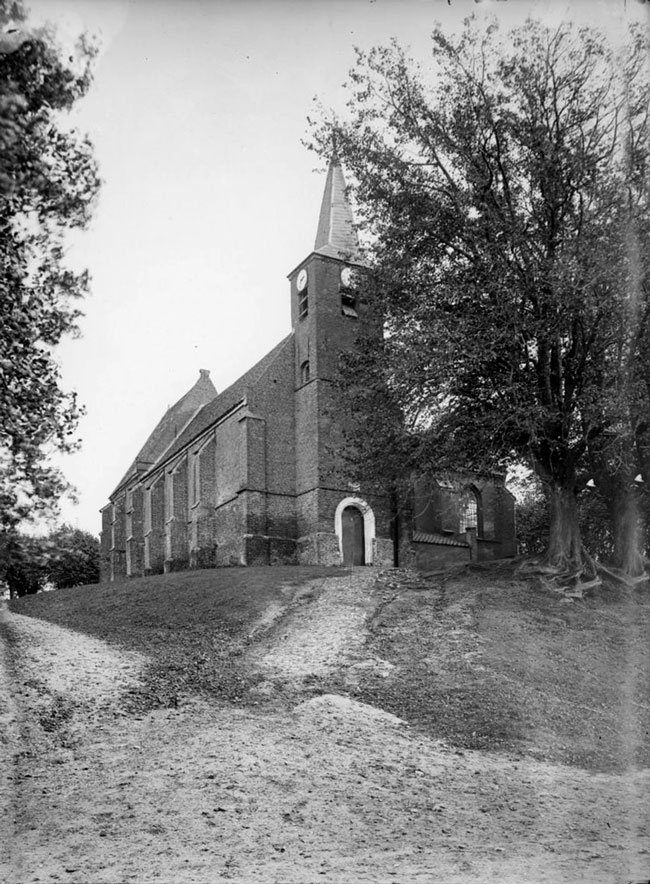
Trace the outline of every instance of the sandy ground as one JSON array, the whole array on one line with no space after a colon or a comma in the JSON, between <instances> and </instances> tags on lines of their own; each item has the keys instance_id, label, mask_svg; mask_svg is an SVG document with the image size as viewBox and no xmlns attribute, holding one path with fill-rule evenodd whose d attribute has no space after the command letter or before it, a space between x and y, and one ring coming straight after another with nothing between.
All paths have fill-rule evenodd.
<instances>
[{"instance_id":1,"label":"sandy ground","mask_svg":"<svg viewBox=\"0 0 650 884\"><path fill-rule=\"evenodd\" d=\"M99 884L114 882L297 882L440 882L444 884L548 882L620 884L650 880L650 770L614 776L485 752L460 751L416 733L394 716L341 695L323 695L296 703L292 709L225 706L189 698L178 706L136 717L125 712L120 698L137 683L145 659L51 624L7 612L3 606L0 693L2 760L0 791L4 821L0 879L7 884L60 881ZM257 638L249 663L267 676L257 690L269 695L299 689L302 681L346 660L350 680L360 668L373 667L389 676L390 663L363 655L364 624L372 575L363 574L308 585L309 604L293 605L290 613L272 605L255 627Z\"/></svg>"}]
</instances>

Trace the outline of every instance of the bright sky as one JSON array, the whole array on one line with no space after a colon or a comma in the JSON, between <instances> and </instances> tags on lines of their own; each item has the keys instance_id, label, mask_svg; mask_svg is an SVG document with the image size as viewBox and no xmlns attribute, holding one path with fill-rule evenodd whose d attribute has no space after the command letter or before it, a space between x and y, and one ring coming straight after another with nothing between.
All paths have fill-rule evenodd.
<instances>
[{"instance_id":1,"label":"bright sky","mask_svg":"<svg viewBox=\"0 0 650 884\"><path fill-rule=\"evenodd\" d=\"M45 18L57 23L62 39L88 29L103 41L92 89L74 113L75 123L93 141L104 185L91 227L70 250L71 261L92 271L92 295L86 300L81 339L66 342L58 351L66 390L75 388L88 411L80 426L81 451L62 460L63 471L78 489L79 504L63 504L63 519L96 534L100 528L99 510L163 413L192 386L202 368L209 369L217 390L222 391L290 331L287 274L312 250L324 182L323 168L302 144L316 97L326 106L343 112L346 94L341 86L354 59L353 46L370 47L394 37L425 62L434 21L455 30L469 13L492 14L509 23L521 21L529 12L548 20L569 16L615 29L625 20L646 19L650 6L635 0L484 0L252 0L28 0L35 21Z\"/></svg>"}]
</instances>

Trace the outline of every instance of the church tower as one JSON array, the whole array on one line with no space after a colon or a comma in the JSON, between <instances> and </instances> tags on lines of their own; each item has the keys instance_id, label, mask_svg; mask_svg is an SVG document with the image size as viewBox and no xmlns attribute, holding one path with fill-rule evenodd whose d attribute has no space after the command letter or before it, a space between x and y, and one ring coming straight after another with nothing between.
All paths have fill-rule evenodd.
<instances>
[{"instance_id":1,"label":"church tower","mask_svg":"<svg viewBox=\"0 0 650 884\"><path fill-rule=\"evenodd\" d=\"M337 158L333 157L328 170L313 251L290 273L291 313L295 344L296 507L299 563L339 564L347 558L347 564L393 564L393 557L387 513L379 520L380 512L386 509L385 502L373 503L361 497L358 487L350 482L350 467L342 453L349 440L345 434L344 413L339 404L340 392L337 388L340 355L355 346L360 328L369 320L366 306L359 297L362 275L358 240L342 168ZM354 523L356 551L343 550L343 537L346 519Z\"/></svg>"}]
</instances>

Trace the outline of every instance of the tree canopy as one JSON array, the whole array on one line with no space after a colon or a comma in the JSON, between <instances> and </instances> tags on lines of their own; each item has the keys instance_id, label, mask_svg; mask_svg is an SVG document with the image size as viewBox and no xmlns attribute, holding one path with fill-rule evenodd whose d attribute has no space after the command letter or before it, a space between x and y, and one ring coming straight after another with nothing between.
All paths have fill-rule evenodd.
<instances>
[{"instance_id":1,"label":"tree canopy","mask_svg":"<svg viewBox=\"0 0 650 884\"><path fill-rule=\"evenodd\" d=\"M70 451L75 445L74 433L80 410L74 393L62 390L54 349L64 335L76 332L80 300L88 288L88 274L67 268L64 258L65 235L69 230L87 226L99 184L96 166L89 141L65 125L65 114L90 86L93 49L82 37L75 56L63 59L50 32L29 30L21 3L0 0L0 25L4 31L0 45L0 530L8 531L39 510L56 503L67 484L47 458L54 451Z\"/></svg>"},{"instance_id":2,"label":"tree canopy","mask_svg":"<svg viewBox=\"0 0 650 884\"><path fill-rule=\"evenodd\" d=\"M623 489L624 504L610 514L634 514L623 535L637 537L620 564L639 571L639 511L631 506L633 478L648 468L648 325L650 105L647 36L633 27L622 44L613 47L599 31L564 24L553 29L532 20L504 36L495 21L483 29L471 18L460 35L451 37L438 28L432 35L432 69L424 73L396 44L360 53L350 75L348 112L344 120L328 116L314 124L314 148L327 155L333 140L350 173L360 223L368 242L365 293L384 317L384 336L370 338L348 367L350 402L373 432L360 460L375 474L403 471L462 467L494 469L523 459L541 482L549 509L549 535L544 565L571 578L591 570L580 535L576 498L592 476L612 501L611 485Z\"/></svg>"},{"instance_id":3,"label":"tree canopy","mask_svg":"<svg viewBox=\"0 0 650 884\"><path fill-rule=\"evenodd\" d=\"M88 532L65 524L53 529L46 535L31 536L15 531L0 534L0 580L8 586L11 597L37 593L47 587L54 588L75 587L99 582L100 543L98 539Z\"/></svg>"}]
</instances>

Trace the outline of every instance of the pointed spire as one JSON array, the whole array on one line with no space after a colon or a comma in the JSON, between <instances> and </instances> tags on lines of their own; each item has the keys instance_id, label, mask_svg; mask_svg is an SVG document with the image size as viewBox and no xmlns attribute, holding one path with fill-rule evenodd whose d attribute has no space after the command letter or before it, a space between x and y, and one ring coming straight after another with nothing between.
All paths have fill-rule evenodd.
<instances>
[{"instance_id":1,"label":"pointed spire","mask_svg":"<svg viewBox=\"0 0 650 884\"><path fill-rule=\"evenodd\" d=\"M347 196L344 175L336 153L336 145L334 145L325 185L314 249L316 253L340 259L358 260L359 244L351 207Z\"/></svg>"}]
</instances>

